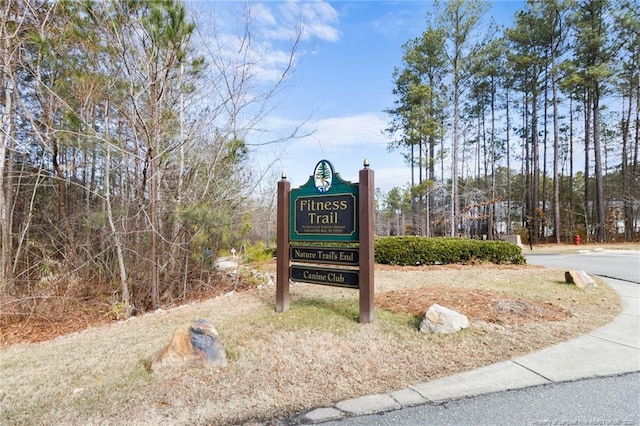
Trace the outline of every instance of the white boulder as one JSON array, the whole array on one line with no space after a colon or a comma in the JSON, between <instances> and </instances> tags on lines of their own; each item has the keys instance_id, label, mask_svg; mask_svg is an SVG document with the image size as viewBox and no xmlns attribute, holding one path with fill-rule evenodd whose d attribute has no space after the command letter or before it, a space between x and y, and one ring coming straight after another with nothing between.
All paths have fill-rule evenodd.
<instances>
[{"instance_id":1,"label":"white boulder","mask_svg":"<svg viewBox=\"0 0 640 426\"><path fill-rule=\"evenodd\" d=\"M426 311L425 316L420 325L420 331L424 333L433 333L446 334L455 333L469 326L469 321L466 316L453 310L441 306L437 304L434 304Z\"/></svg>"}]
</instances>

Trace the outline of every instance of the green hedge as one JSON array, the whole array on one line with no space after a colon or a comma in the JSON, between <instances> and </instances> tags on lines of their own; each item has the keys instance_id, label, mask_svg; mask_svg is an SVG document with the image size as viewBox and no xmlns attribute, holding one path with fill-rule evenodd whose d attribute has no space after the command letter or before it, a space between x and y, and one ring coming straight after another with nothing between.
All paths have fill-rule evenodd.
<instances>
[{"instance_id":1,"label":"green hedge","mask_svg":"<svg viewBox=\"0 0 640 426\"><path fill-rule=\"evenodd\" d=\"M519 245L502 241L486 241L457 238L429 238L414 236L400 236L398 237L380 237L375 240L375 261L382 264L403 265L422 265L467 263L475 261L486 262L497 264L525 264L526 260L522 254Z\"/></svg>"}]
</instances>

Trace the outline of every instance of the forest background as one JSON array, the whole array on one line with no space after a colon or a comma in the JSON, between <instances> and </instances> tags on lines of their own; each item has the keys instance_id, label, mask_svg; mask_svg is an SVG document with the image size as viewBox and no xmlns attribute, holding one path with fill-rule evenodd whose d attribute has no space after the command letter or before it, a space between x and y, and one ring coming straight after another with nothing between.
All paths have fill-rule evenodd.
<instances>
[{"instance_id":1,"label":"forest background","mask_svg":"<svg viewBox=\"0 0 640 426\"><path fill-rule=\"evenodd\" d=\"M264 84L255 78L265 61L252 34L252 13L259 4L246 4L239 16L237 37L214 33L203 37L196 19L180 1L140 1L118 2L9 0L0 8L0 111L2 115L0 178L0 321L31 315L42 300L104 297L117 317L125 317L179 301L211 284L204 271L219 252L241 246L245 255L255 246L274 245L275 181L280 177L254 168L250 154L257 149L247 137L259 129L299 64L298 49L304 29L303 14L291 33L288 56L280 59L277 77ZM403 60L393 73L395 103L389 106L389 148L404 153L412 178L408 187L376 192L376 231L378 235L408 234L496 239L518 233L532 242L569 242L578 234L586 241L637 240L640 191L638 155L640 132L640 7L629 0L530 1L515 15L513 27L476 34L490 6L486 2L454 0L435 3L422 35L401 45ZM287 138L261 143L277 144L300 136L295 129Z\"/></svg>"}]
</instances>

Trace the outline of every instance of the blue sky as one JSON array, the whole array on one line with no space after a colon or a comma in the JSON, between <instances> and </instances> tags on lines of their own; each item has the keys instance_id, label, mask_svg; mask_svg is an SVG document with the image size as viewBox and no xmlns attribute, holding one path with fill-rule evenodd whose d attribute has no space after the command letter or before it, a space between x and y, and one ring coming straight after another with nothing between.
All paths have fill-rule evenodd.
<instances>
[{"instance_id":1,"label":"blue sky","mask_svg":"<svg viewBox=\"0 0 640 426\"><path fill-rule=\"evenodd\" d=\"M255 29L254 37L263 50L265 76L283 66L287 57L286 49L290 44L291 31L302 22L304 26L303 36L295 57L296 72L276 100L277 104L259 125L263 132L249 135L248 142L258 144L278 139L304 122L298 133L310 135L285 142L254 147L253 160L258 167L268 171L267 179L270 183L284 171L294 188L305 183L319 159L328 159L343 179L355 182L364 159L368 159L375 173L376 185L385 192L395 186L403 186L410 182L410 170L399 152L387 152L389 140L382 132L391 119L383 110L393 107L393 68L401 65L402 45L411 39L419 36L426 27L426 15L433 5L431 1L318 1L309 2L268 1L252 3ZM509 24L515 12L523 6L522 1L497 1L487 16L502 24ZM238 3L209 3L218 6Z\"/></svg>"}]
</instances>

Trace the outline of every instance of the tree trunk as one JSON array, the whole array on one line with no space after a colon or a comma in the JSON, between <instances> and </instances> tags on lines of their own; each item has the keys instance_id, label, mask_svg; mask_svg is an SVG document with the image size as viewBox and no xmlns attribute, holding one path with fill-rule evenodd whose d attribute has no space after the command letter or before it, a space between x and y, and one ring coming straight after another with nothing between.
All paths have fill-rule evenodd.
<instances>
[{"instance_id":1,"label":"tree trunk","mask_svg":"<svg viewBox=\"0 0 640 426\"><path fill-rule=\"evenodd\" d=\"M622 156L621 171L622 185L623 207L624 236L626 241L632 242L632 229L633 225L632 214L631 194L630 187L630 180L628 171L629 167L628 151L629 137L629 127L631 116L632 90L629 90L628 107L625 113L624 105L624 95L623 98L623 103L621 124L622 140Z\"/></svg>"},{"instance_id":2,"label":"tree trunk","mask_svg":"<svg viewBox=\"0 0 640 426\"><path fill-rule=\"evenodd\" d=\"M534 87L532 91L532 95L531 128L531 156L532 168L531 195L532 205L530 214L532 218L531 220L533 244L537 244L540 233L539 208L539 158L538 135L538 119L537 104L538 96L537 89Z\"/></svg>"},{"instance_id":3,"label":"tree trunk","mask_svg":"<svg viewBox=\"0 0 640 426\"><path fill-rule=\"evenodd\" d=\"M638 166L638 162L640 139L640 73L638 73L637 80L635 87L635 97L636 101L635 112L635 134L634 141L633 158L631 162L631 170L630 174L633 176L640 176L640 169ZM631 241L635 240L635 227L633 226L636 216L633 211L633 204L631 207L631 216L630 223ZM633 188L637 191L640 183L636 181Z\"/></svg>"},{"instance_id":4,"label":"tree trunk","mask_svg":"<svg viewBox=\"0 0 640 426\"><path fill-rule=\"evenodd\" d=\"M569 229L571 237L575 231L575 218L573 189L574 173L574 150L573 131L574 122L573 97L571 94L569 97L569 180L568 185Z\"/></svg>"},{"instance_id":5,"label":"tree trunk","mask_svg":"<svg viewBox=\"0 0 640 426\"><path fill-rule=\"evenodd\" d=\"M601 152L600 117L600 109L599 104L600 92L600 85L596 83L593 95L593 132L594 150L596 195L596 242L604 242L606 238L605 222L606 220L603 181Z\"/></svg>"},{"instance_id":6,"label":"tree trunk","mask_svg":"<svg viewBox=\"0 0 640 426\"><path fill-rule=\"evenodd\" d=\"M124 253L122 241L114 220L111 202L111 145L107 141L106 145L104 163L104 176L105 208L108 224L113 237L113 242L115 246L119 272L122 302L124 308L123 313L125 319L132 315L133 309L130 298L128 276L124 258ZM108 114L109 108L109 102L105 106L105 127L106 133L104 138L108 141L111 139L109 133L109 118Z\"/></svg>"},{"instance_id":7,"label":"tree trunk","mask_svg":"<svg viewBox=\"0 0 640 426\"><path fill-rule=\"evenodd\" d=\"M415 184L415 152L415 144L411 142L411 188L414 192ZM418 208L416 205L415 195L413 192L411 195L411 203L412 223L414 234L415 234L417 223L417 212ZM418 165L419 173L419 185L422 180L422 150L421 141L420 139L419 152L419 161Z\"/></svg>"},{"instance_id":8,"label":"tree trunk","mask_svg":"<svg viewBox=\"0 0 640 426\"><path fill-rule=\"evenodd\" d=\"M151 83L150 96L150 127L151 125L150 137L148 141L148 148L150 152L150 214L151 236L151 246L150 250L151 262L151 291L152 307L155 311L160 305L159 290L160 284L158 244L159 223L158 218L158 201L159 177L158 164L160 152L157 131L157 126L156 103L157 99L155 77Z\"/></svg>"},{"instance_id":9,"label":"tree trunk","mask_svg":"<svg viewBox=\"0 0 640 426\"><path fill-rule=\"evenodd\" d=\"M0 37L3 42L1 51L2 69L0 76L0 93L4 94L2 113L0 124L1 128L0 137L0 247L0 303L12 286L12 270L11 266L12 260L12 221L11 192L12 184L11 179L13 175L11 171L13 160L5 161L12 150L14 138L14 101L15 87L13 79L14 71L12 64L11 52L13 51L11 43L12 39L8 31L8 23L10 19L11 12L9 7L5 7L0 22Z\"/></svg>"},{"instance_id":10,"label":"tree trunk","mask_svg":"<svg viewBox=\"0 0 640 426\"><path fill-rule=\"evenodd\" d=\"M522 131L524 136L523 147L524 152L523 169L525 182L523 218L528 224L530 229L533 219L533 205L532 196L533 192L532 187L532 171L531 148L529 126L529 93L527 89L523 93L523 122Z\"/></svg>"},{"instance_id":11,"label":"tree trunk","mask_svg":"<svg viewBox=\"0 0 640 426\"><path fill-rule=\"evenodd\" d=\"M71 257L71 265L74 270L81 266L81 262L78 255L76 236L69 215L69 205L68 200L66 175L60 164L61 153L58 141L55 136L51 136L52 154L52 162L54 173L56 177L58 190L58 210L59 218L62 223L68 245L69 253ZM51 125L53 121L51 120L49 128L49 132L53 133ZM51 98L50 102L55 102Z\"/></svg>"},{"instance_id":12,"label":"tree trunk","mask_svg":"<svg viewBox=\"0 0 640 426\"><path fill-rule=\"evenodd\" d=\"M510 142L510 108L509 95L510 91L508 86L506 90L506 146L507 188L507 222L506 231L509 236L512 232L511 205L512 194L511 187L511 182L510 155L511 151Z\"/></svg>"},{"instance_id":13,"label":"tree trunk","mask_svg":"<svg viewBox=\"0 0 640 426\"><path fill-rule=\"evenodd\" d=\"M547 183L547 163L548 141L548 70L546 66L545 68L543 102L543 150L541 164L542 162L542 200L541 213L546 215L547 209L548 196ZM545 223L546 224L541 224L541 235L546 235L546 231L544 228L549 225Z\"/></svg>"},{"instance_id":14,"label":"tree trunk","mask_svg":"<svg viewBox=\"0 0 640 426\"><path fill-rule=\"evenodd\" d=\"M551 64L552 103L553 113L553 199L554 233L554 241L557 245L561 240L560 200L559 169L559 154L560 146L559 136L558 109L557 87L556 76L556 48L552 47L551 54L552 59ZM554 45L554 40L552 40L552 46Z\"/></svg>"},{"instance_id":15,"label":"tree trunk","mask_svg":"<svg viewBox=\"0 0 640 426\"><path fill-rule=\"evenodd\" d=\"M452 150L452 169L451 180L452 184L451 193L451 209L450 218L451 228L450 235L454 238L456 235L456 221L458 210L457 204L458 196L458 156L459 134L459 123L460 119L459 104L460 89L459 86L459 80L457 76L457 69L458 65L456 62L455 67L456 69L454 79L454 120L453 127Z\"/></svg>"},{"instance_id":16,"label":"tree trunk","mask_svg":"<svg viewBox=\"0 0 640 426\"><path fill-rule=\"evenodd\" d=\"M492 241L495 237L494 232L494 226L496 202L496 169L495 165L496 159L496 128L495 105L495 96L496 94L495 79L492 75L491 80L491 96L490 100L491 120L491 131L490 135L491 141L490 145L491 167L491 198L492 202L490 208L488 226L488 239Z\"/></svg>"},{"instance_id":17,"label":"tree trunk","mask_svg":"<svg viewBox=\"0 0 640 426\"><path fill-rule=\"evenodd\" d=\"M584 172L584 217L586 228L586 233L587 241L589 241L591 233L590 228L591 221L590 221L589 176L589 155L591 132L591 97L588 92L584 104L584 112L585 118L584 133L585 131L584 141L585 145L584 150L585 159Z\"/></svg>"}]
</instances>

